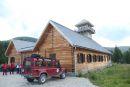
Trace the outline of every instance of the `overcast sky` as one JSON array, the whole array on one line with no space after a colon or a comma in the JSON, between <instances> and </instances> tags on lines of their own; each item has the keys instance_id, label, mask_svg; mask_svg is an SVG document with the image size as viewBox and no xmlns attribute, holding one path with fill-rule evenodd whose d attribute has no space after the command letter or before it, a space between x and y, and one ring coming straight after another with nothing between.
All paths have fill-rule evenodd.
<instances>
[{"instance_id":1,"label":"overcast sky","mask_svg":"<svg viewBox=\"0 0 130 87\"><path fill-rule=\"evenodd\" d=\"M120 46L130 46L130 0L0 0L0 40L6 40L11 39L15 37L22 36L27 36L39 38L42 32L49 20L52 20L57 22L71 29L77 29L74 25L81 21L83 19L85 19L89 21L94 25L94 30L95 28L97 34L93 35L93 39L103 46L112 47L110 46L114 47L115 45Z\"/></svg>"}]
</instances>

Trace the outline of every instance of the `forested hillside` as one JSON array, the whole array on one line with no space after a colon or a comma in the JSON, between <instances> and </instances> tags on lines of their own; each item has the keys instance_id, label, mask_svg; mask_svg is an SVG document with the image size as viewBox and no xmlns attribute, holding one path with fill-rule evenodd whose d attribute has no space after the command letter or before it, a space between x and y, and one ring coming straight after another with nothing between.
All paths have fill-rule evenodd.
<instances>
[{"instance_id":1,"label":"forested hillside","mask_svg":"<svg viewBox=\"0 0 130 87\"><path fill-rule=\"evenodd\" d=\"M21 40L33 42L36 42L38 40L36 38L30 37L17 37L12 39Z\"/></svg>"},{"instance_id":2,"label":"forested hillside","mask_svg":"<svg viewBox=\"0 0 130 87\"><path fill-rule=\"evenodd\" d=\"M9 43L9 41L0 41L0 64L7 62L7 58L4 53L5 53L7 47Z\"/></svg>"},{"instance_id":3,"label":"forested hillside","mask_svg":"<svg viewBox=\"0 0 130 87\"><path fill-rule=\"evenodd\" d=\"M4 63L8 61L8 59L5 55L5 52L9 43L10 40L6 40L8 41L0 41L0 64ZM37 40L37 39L32 37L17 37L12 39L21 40L34 42L38 41Z\"/></svg>"},{"instance_id":4,"label":"forested hillside","mask_svg":"<svg viewBox=\"0 0 130 87\"><path fill-rule=\"evenodd\" d=\"M119 47L116 47L111 51L112 52L112 62L115 62L115 63L124 63L124 64L127 63L127 64L130 64L130 48L127 48L127 50L124 51L124 50L123 51ZM126 48L126 47L125 48Z\"/></svg>"},{"instance_id":5,"label":"forested hillside","mask_svg":"<svg viewBox=\"0 0 130 87\"><path fill-rule=\"evenodd\" d=\"M118 48L123 52L125 52L129 50L130 46L119 46ZM112 52L113 50L114 52L114 47L104 47L107 49Z\"/></svg>"}]
</instances>

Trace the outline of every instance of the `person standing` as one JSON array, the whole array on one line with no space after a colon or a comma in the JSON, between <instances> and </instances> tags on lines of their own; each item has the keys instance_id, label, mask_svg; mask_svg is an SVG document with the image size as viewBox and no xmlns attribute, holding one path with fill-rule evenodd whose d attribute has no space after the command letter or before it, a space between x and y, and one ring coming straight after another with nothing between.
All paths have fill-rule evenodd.
<instances>
[{"instance_id":1,"label":"person standing","mask_svg":"<svg viewBox=\"0 0 130 87\"><path fill-rule=\"evenodd\" d=\"M2 67L3 69L3 75L7 75L8 64L6 63L5 64L4 63Z\"/></svg>"},{"instance_id":2,"label":"person standing","mask_svg":"<svg viewBox=\"0 0 130 87\"><path fill-rule=\"evenodd\" d=\"M19 74L22 74L22 64L20 64L19 67Z\"/></svg>"},{"instance_id":3,"label":"person standing","mask_svg":"<svg viewBox=\"0 0 130 87\"><path fill-rule=\"evenodd\" d=\"M16 67L17 75L19 72L19 64L17 64Z\"/></svg>"},{"instance_id":4,"label":"person standing","mask_svg":"<svg viewBox=\"0 0 130 87\"><path fill-rule=\"evenodd\" d=\"M8 65L8 69L11 75L11 65Z\"/></svg>"},{"instance_id":5,"label":"person standing","mask_svg":"<svg viewBox=\"0 0 130 87\"><path fill-rule=\"evenodd\" d=\"M15 67L14 63L11 63L10 67L12 75L13 74L14 74Z\"/></svg>"}]
</instances>

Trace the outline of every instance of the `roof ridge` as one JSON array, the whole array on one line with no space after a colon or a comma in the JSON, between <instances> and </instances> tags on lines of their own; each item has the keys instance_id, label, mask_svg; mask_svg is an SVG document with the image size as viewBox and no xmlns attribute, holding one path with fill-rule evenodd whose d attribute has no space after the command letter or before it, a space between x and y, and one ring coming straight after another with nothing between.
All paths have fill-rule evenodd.
<instances>
[{"instance_id":1,"label":"roof ridge","mask_svg":"<svg viewBox=\"0 0 130 87\"><path fill-rule=\"evenodd\" d=\"M64 27L69 30L76 34L81 36L81 37L90 39L92 38L86 37L84 36L71 29L63 25L56 22L52 20L49 20L59 25Z\"/></svg>"},{"instance_id":2,"label":"roof ridge","mask_svg":"<svg viewBox=\"0 0 130 87\"><path fill-rule=\"evenodd\" d=\"M71 29L63 25L56 22L52 20L49 20L59 25L64 27L69 30L78 35L84 38L86 38L94 41L92 38L86 37L82 35Z\"/></svg>"},{"instance_id":3,"label":"roof ridge","mask_svg":"<svg viewBox=\"0 0 130 87\"><path fill-rule=\"evenodd\" d=\"M10 41L18 41L31 43L37 43L35 42L22 40L13 39Z\"/></svg>"},{"instance_id":4,"label":"roof ridge","mask_svg":"<svg viewBox=\"0 0 130 87\"><path fill-rule=\"evenodd\" d=\"M72 46L75 46L82 47L94 50L107 53L111 53L110 52L95 41L92 39L88 37L84 37L83 35L77 33L71 29L58 23L54 21L50 20L49 22L64 36L62 37L65 37Z\"/></svg>"},{"instance_id":5,"label":"roof ridge","mask_svg":"<svg viewBox=\"0 0 130 87\"><path fill-rule=\"evenodd\" d=\"M74 32L73 30L61 24L59 24L59 23L52 20L50 20L50 21L55 23L68 29Z\"/></svg>"}]
</instances>

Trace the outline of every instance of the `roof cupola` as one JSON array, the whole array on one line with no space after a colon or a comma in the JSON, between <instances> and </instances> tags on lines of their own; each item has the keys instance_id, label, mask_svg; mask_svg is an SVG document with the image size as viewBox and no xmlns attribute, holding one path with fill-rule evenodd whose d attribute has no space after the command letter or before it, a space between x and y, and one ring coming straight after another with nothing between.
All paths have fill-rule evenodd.
<instances>
[{"instance_id":1,"label":"roof cupola","mask_svg":"<svg viewBox=\"0 0 130 87\"><path fill-rule=\"evenodd\" d=\"M84 19L83 20L79 22L79 23L75 25L78 29L78 31L77 32L82 35L87 37L92 38L92 34L96 33L95 32L95 30L91 27L93 27L95 26L88 21Z\"/></svg>"}]
</instances>

